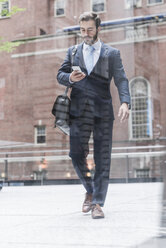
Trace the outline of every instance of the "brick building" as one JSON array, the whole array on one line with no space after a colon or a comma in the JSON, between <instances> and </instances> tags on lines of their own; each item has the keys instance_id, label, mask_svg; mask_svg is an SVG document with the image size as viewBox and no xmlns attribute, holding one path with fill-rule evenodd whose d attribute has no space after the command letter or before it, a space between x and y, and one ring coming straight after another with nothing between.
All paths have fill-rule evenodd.
<instances>
[{"instance_id":1,"label":"brick building","mask_svg":"<svg viewBox=\"0 0 166 248\"><path fill-rule=\"evenodd\" d=\"M57 72L65 56L68 47L81 41L78 24L79 15L83 12L92 10L98 12L102 20L102 27L100 37L105 43L120 49L123 62L127 76L129 80L132 99L132 108L129 121L124 124L120 124L117 117L119 106L119 99L116 87L112 81L111 88L116 121L114 125L112 171L111 178L140 177L152 177L157 178L161 176L161 166L164 162L164 157L152 152L159 152L163 150L166 142L166 121L165 100L166 90L165 83L166 53L165 49L166 41L166 0L84 0L80 1L76 0L9 0L0 4L0 35L7 40L24 42L10 54L1 52L0 61L0 142L1 146L0 161L0 169L9 180L23 180L37 178L41 171L47 169L46 177L50 179L59 178L76 178L71 163L67 158L68 138L59 131L53 128L55 120L51 114L51 108L56 96L64 91L64 87L57 84L56 78ZM9 10L16 5L26 10L8 18L3 10ZM140 153L130 155L131 151ZM42 162L46 158L47 166Z\"/></svg>"}]
</instances>

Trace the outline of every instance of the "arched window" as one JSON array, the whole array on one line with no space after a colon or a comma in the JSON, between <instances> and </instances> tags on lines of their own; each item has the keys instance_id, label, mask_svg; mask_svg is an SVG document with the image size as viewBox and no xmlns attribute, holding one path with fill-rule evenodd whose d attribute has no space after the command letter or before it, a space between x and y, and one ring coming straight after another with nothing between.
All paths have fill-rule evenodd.
<instances>
[{"instance_id":1,"label":"arched window","mask_svg":"<svg viewBox=\"0 0 166 248\"><path fill-rule=\"evenodd\" d=\"M130 118L131 128L131 139L144 139L151 138L152 136L152 117L151 112L152 112L151 108L150 87L149 83L143 78L139 77L134 79L130 82L131 103L131 114Z\"/></svg>"}]
</instances>

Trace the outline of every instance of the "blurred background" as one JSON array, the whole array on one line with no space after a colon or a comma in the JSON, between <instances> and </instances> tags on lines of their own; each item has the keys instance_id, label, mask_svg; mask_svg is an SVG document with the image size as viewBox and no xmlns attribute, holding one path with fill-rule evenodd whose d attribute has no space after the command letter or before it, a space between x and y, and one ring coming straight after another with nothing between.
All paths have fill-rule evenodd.
<instances>
[{"instance_id":1,"label":"blurred background","mask_svg":"<svg viewBox=\"0 0 166 248\"><path fill-rule=\"evenodd\" d=\"M166 99L166 75L165 71L166 65L166 0L58 0L0 0L0 119L0 180L7 185L24 185L70 183L77 183L78 179L68 156L69 149L68 138L58 130L54 128L54 117L51 113L52 106L57 95L63 93L65 88L57 83L56 76L59 68L64 59L68 47L81 42L78 21L80 14L85 11L94 11L99 14L102 20L100 37L102 41L113 47L120 49L124 67L129 81L132 105L128 122L120 124L117 116L120 103L116 87L113 81L111 85L111 91L115 116L112 161L110 176L110 182L150 182L163 181L164 170L166 165ZM88 158L88 165L92 173L88 176L93 176L94 165L92 156L93 146L91 141L91 152Z\"/></svg>"}]
</instances>

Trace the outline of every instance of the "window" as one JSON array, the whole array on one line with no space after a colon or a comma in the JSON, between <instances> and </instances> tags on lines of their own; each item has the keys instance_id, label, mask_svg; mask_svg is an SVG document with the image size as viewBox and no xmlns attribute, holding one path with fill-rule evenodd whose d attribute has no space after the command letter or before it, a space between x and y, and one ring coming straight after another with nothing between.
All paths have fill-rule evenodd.
<instances>
[{"instance_id":1,"label":"window","mask_svg":"<svg viewBox=\"0 0 166 248\"><path fill-rule=\"evenodd\" d=\"M149 173L150 175L150 170L148 169L136 169L136 178L148 178L150 177Z\"/></svg>"},{"instance_id":2,"label":"window","mask_svg":"<svg viewBox=\"0 0 166 248\"><path fill-rule=\"evenodd\" d=\"M5 0L7 1L0 2L0 18L3 18L7 16L9 12L9 0Z\"/></svg>"},{"instance_id":3,"label":"window","mask_svg":"<svg viewBox=\"0 0 166 248\"><path fill-rule=\"evenodd\" d=\"M65 14L65 0L55 0L55 16L64 16Z\"/></svg>"},{"instance_id":4,"label":"window","mask_svg":"<svg viewBox=\"0 0 166 248\"><path fill-rule=\"evenodd\" d=\"M35 143L37 144L41 144L46 143L46 130L45 126L36 126L35 129Z\"/></svg>"},{"instance_id":5,"label":"window","mask_svg":"<svg viewBox=\"0 0 166 248\"><path fill-rule=\"evenodd\" d=\"M127 9L133 8L133 7L137 8L142 6L142 0L125 0L125 4Z\"/></svg>"},{"instance_id":6,"label":"window","mask_svg":"<svg viewBox=\"0 0 166 248\"><path fill-rule=\"evenodd\" d=\"M151 101L149 95L149 86L146 80L142 78L136 78L130 83L131 103L132 108L131 111L131 117L130 115L131 121L131 138L134 139L142 139L151 138L152 134L151 105Z\"/></svg>"},{"instance_id":7,"label":"window","mask_svg":"<svg viewBox=\"0 0 166 248\"><path fill-rule=\"evenodd\" d=\"M105 0L92 0L92 11L97 12L101 12L105 11Z\"/></svg>"},{"instance_id":8,"label":"window","mask_svg":"<svg viewBox=\"0 0 166 248\"><path fill-rule=\"evenodd\" d=\"M150 5L154 5L159 3L163 3L163 0L148 0L148 4Z\"/></svg>"}]
</instances>

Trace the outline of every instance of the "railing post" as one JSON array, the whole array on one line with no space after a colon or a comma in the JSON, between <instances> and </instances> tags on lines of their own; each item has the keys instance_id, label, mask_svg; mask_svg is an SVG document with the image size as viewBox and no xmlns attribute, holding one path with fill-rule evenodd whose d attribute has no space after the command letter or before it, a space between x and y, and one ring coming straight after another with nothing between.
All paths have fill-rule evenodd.
<instances>
[{"instance_id":1,"label":"railing post","mask_svg":"<svg viewBox=\"0 0 166 248\"><path fill-rule=\"evenodd\" d=\"M129 181L129 159L127 154L126 156L126 183L130 182Z\"/></svg>"},{"instance_id":2,"label":"railing post","mask_svg":"<svg viewBox=\"0 0 166 248\"><path fill-rule=\"evenodd\" d=\"M8 154L6 154L5 165L5 182L9 181L8 180L8 161L7 157L8 159Z\"/></svg>"}]
</instances>

